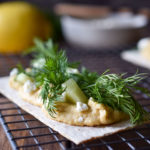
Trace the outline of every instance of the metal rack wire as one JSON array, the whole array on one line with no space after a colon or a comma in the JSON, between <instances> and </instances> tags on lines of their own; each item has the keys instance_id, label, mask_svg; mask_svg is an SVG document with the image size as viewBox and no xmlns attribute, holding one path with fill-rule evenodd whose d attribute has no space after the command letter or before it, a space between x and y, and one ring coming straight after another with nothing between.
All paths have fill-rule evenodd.
<instances>
[{"instance_id":1,"label":"metal rack wire","mask_svg":"<svg viewBox=\"0 0 150 150\"><path fill-rule=\"evenodd\" d=\"M113 135L109 136L89 142L84 144L76 145L59 134L43 124L11 102L7 99L0 95L0 121L10 142L12 147L14 150L19 149L38 149L40 150L45 149L76 150L96 150L100 149L104 150L106 149L110 150L117 149L129 149L133 150L137 149L141 150L150 149L150 124L144 125L131 130L120 132ZM79 60L82 59L83 64L88 57L89 62L87 62L90 69L90 60L92 63L96 62L95 70L98 65L100 67L98 71L101 72L105 67L110 68L115 72L123 72L134 73L136 67L127 63L123 61L119 58L119 54L115 53L100 53L94 54L82 53L79 56L76 51L69 54L69 58L74 58ZM150 99L145 95L139 91L135 91L135 96L136 98L146 110L150 112ZM6 63L10 61L12 66L17 62L16 58L21 59L17 57L13 58L13 57L6 56L5 60L10 59ZM141 86L146 87L150 89L150 78L148 78L142 82ZM3 73L8 75L8 68L3 66ZM143 72L149 72L141 67L139 70ZM101 60L100 64L97 64L98 60ZM0 59L4 59L1 55ZM25 58L20 61L24 61ZM107 63L106 61L107 58Z\"/></svg>"}]
</instances>

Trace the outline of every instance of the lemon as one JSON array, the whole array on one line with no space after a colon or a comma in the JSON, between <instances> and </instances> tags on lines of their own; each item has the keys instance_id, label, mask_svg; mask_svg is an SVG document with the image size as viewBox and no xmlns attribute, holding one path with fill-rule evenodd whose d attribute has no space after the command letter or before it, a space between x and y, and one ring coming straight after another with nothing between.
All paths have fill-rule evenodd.
<instances>
[{"instance_id":1,"label":"lemon","mask_svg":"<svg viewBox=\"0 0 150 150\"><path fill-rule=\"evenodd\" d=\"M35 37L39 37L42 39L46 39L50 36L52 35L52 30L50 22L42 15L40 11L30 4L25 2L8 2L0 4L0 52L5 54L18 53L22 51L32 45L34 36Z\"/></svg>"}]
</instances>

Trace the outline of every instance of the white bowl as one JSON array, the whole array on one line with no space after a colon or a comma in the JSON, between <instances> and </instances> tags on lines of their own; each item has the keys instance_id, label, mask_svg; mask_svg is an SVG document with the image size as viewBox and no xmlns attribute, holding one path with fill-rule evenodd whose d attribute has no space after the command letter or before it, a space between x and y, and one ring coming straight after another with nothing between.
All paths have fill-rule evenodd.
<instances>
[{"instance_id":1,"label":"white bowl","mask_svg":"<svg viewBox=\"0 0 150 150\"><path fill-rule=\"evenodd\" d=\"M105 48L112 48L118 46L122 46L128 44L129 44L134 41L139 39L143 29L144 29L148 22L148 20L145 16L141 15L135 15L128 13L123 14L119 13L121 14L115 14L111 15L106 18L94 19L86 19L76 18L68 16L65 16L61 17L61 21L63 34L66 40L70 43L74 45L77 45L86 48L94 49Z\"/></svg>"}]
</instances>

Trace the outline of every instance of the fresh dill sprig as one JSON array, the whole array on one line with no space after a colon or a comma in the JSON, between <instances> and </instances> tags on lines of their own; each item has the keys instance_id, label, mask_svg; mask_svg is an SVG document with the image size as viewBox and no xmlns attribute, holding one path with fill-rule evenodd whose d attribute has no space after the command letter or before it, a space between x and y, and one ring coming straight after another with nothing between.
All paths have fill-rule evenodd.
<instances>
[{"instance_id":1,"label":"fresh dill sprig","mask_svg":"<svg viewBox=\"0 0 150 150\"><path fill-rule=\"evenodd\" d=\"M17 64L17 66L16 66L18 70L18 74L21 73L25 73L25 71L22 65L21 64Z\"/></svg>"},{"instance_id":2,"label":"fresh dill sprig","mask_svg":"<svg viewBox=\"0 0 150 150\"><path fill-rule=\"evenodd\" d=\"M40 58L44 58L45 60L45 65L44 63L43 67L37 68L32 68L32 70L28 75L33 78L38 87L41 87L41 92L40 94L42 98L44 106L45 106L51 116L55 113L56 108L55 106L57 101L62 101L62 94L64 91L64 90L61 85L67 80L69 79L69 75L66 70L69 66L69 64L67 60L66 54L64 50L57 51L56 45L53 45L52 41L50 40L44 43L41 41L37 39L35 40L36 44L36 48L35 46L34 49L38 48L34 56L35 57L35 61L39 59Z\"/></svg>"},{"instance_id":3,"label":"fresh dill sprig","mask_svg":"<svg viewBox=\"0 0 150 150\"><path fill-rule=\"evenodd\" d=\"M64 93L64 89L60 86L62 85L53 86L51 83L51 87L49 81L50 80L45 80L42 86L41 94L40 92L43 102L43 103L49 114L53 117L54 117L54 115L56 112L57 108L56 106L57 102L59 102L63 101L62 96L63 91Z\"/></svg>"},{"instance_id":4,"label":"fresh dill sprig","mask_svg":"<svg viewBox=\"0 0 150 150\"><path fill-rule=\"evenodd\" d=\"M47 39L49 40L44 42L37 38L35 38L34 41L35 46L34 46L30 48L25 51L25 54L33 53L34 60L35 59L48 57L52 58L55 57L58 49L58 45L53 43L52 39Z\"/></svg>"},{"instance_id":5,"label":"fresh dill sprig","mask_svg":"<svg viewBox=\"0 0 150 150\"><path fill-rule=\"evenodd\" d=\"M132 94L131 95L133 89L136 88L136 84L138 83L145 78L145 74L136 74L132 76L127 78L123 78L125 74L118 75L116 74L106 74L107 70L106 72L102 74L98 77L95 73L85 73L87 74L84 73L82 78L82 82L78 82L81 88L88 97L93 97L96 102L105 104L111 107L111 108L119 110L124 112L130 116L131 123L135 124L144 121L147 115L147 113L141 106L133 97ZM89 77L89 76L93 77L91 78L88 80L85 79ZM94 81L89 84L89 80L92 81ZM137 89L141 90L140 87Z\"/></svg>"},{"instance_id":6,"label":"fresh dill sprig","mask_svg":"<svg viewBox=\"0 0 150 150\"><path fill-rule=\"evenodd\" d=\"M57 101L61 101L62 99L60 98L62 94L64 91L61 85L67 80L69 79L69 75L66 72L66 70L68 66L67 57L66 59L65 51L59 51L55 57L53 58L46 58L46 62L44 66L41 71L39 69L40 73L38 76L40 77L41 75L41 78L35 79L37 82L41 82L42 88L41 95L44 103L48 111L51 115L55 112L55 105Z\"/></svg>"}]
</instances>

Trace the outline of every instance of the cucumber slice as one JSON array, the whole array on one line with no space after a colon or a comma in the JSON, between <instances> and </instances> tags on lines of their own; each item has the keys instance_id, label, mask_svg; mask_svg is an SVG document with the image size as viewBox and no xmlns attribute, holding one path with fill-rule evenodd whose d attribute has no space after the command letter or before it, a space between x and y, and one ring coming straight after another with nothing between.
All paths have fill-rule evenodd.
<instances>
[{"instance_id":1,"label":"cucumber slice","mask_svg":"<svg viewBox=\"0 0 150 150\"><path fill-rule=\"evenodd\" d=\"M88 99L87 98L76 82L77 81L72 80L74 79L70 79L66 81L62 86L66 88L66 89L65 93L66 92L65 98L67 102L76 103L76 102L80 102L87 103Z\"/></svg>"},{"instance_id":2,"label":"cucumber slice","mask_svg":"<svg viewBox=\"0 0 150 150\"><path fill-rule=\"evenodd\" d=\"M16 81L21 82L19 83L24 84L27 80L31 80L31 78L26 75L27 74L21 73L16 76Z\"/></svg>"}]
</instances>

